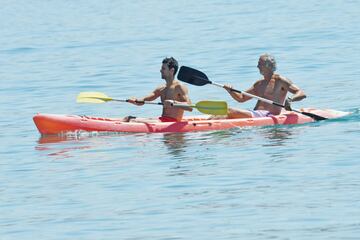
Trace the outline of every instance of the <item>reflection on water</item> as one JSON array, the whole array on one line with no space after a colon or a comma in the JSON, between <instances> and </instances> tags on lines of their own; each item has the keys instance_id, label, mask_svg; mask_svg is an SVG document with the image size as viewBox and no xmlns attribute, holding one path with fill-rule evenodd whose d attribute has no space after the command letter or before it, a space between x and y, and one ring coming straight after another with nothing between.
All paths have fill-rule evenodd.
<instances>
[{"instance_id":1,"label":"reflection on water","mask_svg":"<svg viewBox=\"0 0 360 240\"><path fill-rule=\"evenodd\" d=\"M121 144L122 141L125 144L120 147L139 145L143 146L144 144L148 146L153 145L160 146L163 142L168 149L170 156L179 157L185 152L187 145L187 137L185 133L165 133L161 134L131 133L93 132L81 132L79 133L71 133L60 135L44 135L39 138L35 147L36 150L41 151L46 151L49 156L55 156L70 157L72 152L79 150L86 149L96 148L100 142ZM160 145L156 143L157 141Z\"/></svg>"},{"instance_id":2,"label":"reflection on water","mask_svg":"<svg viewBox=\"0 0 360 240\"><path fill-rule=\"evenodd\" d=\"M47 152L48 157L49 156L53 156L61 158L68 158L72 157L71 152L73 152L77 150L89 149L90 147L91 146L78 145L79 141L83 139L77 135L47 135L45 136L41 136L37 142L38 143L36 147L35 148L36 150L41 151ZM70 142L70 147L69 145Z\"/></svg>"},{"instance_id":3,"label":"reflection on water","mask_svg":"<svg viewBox=\"0 0 360 240\"><path fill-rule=\"evenodd\" d=\"M288 141L298 134L300 130L293 126L273 126L269 127L238 128L226 130L205 132L179 133L168 133L163 135L163 143L169 148L169 153L175 157L179 157L185 152L187 147L194 145L201 147L201 151L205 151L213 145L224 144L224 146L230 146L239 147L239 149L244 149L248 145L255 141L260 141L259 137L268 139L265 142L261 140L261 146L268 147L278 147L286 145Z\"/></svg>"},{"instance_id":4,"label":"reflection on water","mask_svg":"<svg viewBox=\"0 0 360 240\"><path fill-rule=\"evenodd\" d=\"M294 128L284 127L278 127L274 126L276 127L270 127L264 128L259 131L259 134L270 140L261 146L267 147L272 146L282 146L286 145L287 141L293 137L291 136L295 133L296 135L296 132Z\"/></svg>"},{"instance_id":5,"label":"reflection on water","mask_svg":"<svg viewBox=\"0 0 360 240\"><path fill-rule=\"evenodd\" d=\"M169 149L169 153L174 156L181 156L181 154L185 151L186 145L186 133L164 133L163 136L163 142L168 149Z\"/></svg>"},{"instance_id":6,"label":"reflection on water","mask_svg":"<svg viewBox=\"0 0 360 240\"><path fill-rule=\"evenodd\" d=\"M209 151L209 147L214 144L214 140L216 135L221 134L218 130L217 132L201 132L179 133L169 133L163 134L162 140L164 144L167 148L173 164L169 169L168 176L183 176L203 174L204 171L202 169L209 167L215 164L219 159L213 154L217 151ZM196 152L201 152L200 157ZM194 154L196 154L196 158L195 159Z\"/></svg>"},{"instance_id":7,"label":"reflection on water","mask_svg":"<svg viewBox=\"0 0 360 240\"><path fill-rule=\"evenodd\" d=\"M289 150L283 150L288 148L294 144L297 144L295 138L297 138L302 128L298 126L276 126L272 127L266 127L262 129L258 132L266 139L261 146L271 150L267 152L268 158L271 162L276 162L287 161L290 159L292 159L295 153Z\"/></svg>"},{"instance_id":8,"label":"reflection on water","mask_svg":"<svg viewBox=\"0 0 360 240\"><path fill-rule=\"evenodd\" d=\"M44 135L40 137L37 142L41 145L45 144L58 143L66 141L75 141L80 139L80 137L76 135Z\"/></svg>"},{"instance_id":9,"label":"reflection on water","mask_svg":"<svg viewBox=\"0 0 360 240\"><path fill-rule=\"evenodd\" d=\"M162 142L170 156L178 159L189 158L188 149L196 149L196 151L201 151L205 154L209 148L222 146L233 147L240 150L245 149L254 142L258 141L264 147L278 147L286 145L291 139L299 133L300 129L292 126L272 126L270 127L238 128L228 130L204 132L178 133L147 134L141 133L107 133L85 132L73 134L57 135L49 135L41 136L38 140L35 149L39 151L45 151L50 156L55 156L70 157L72 152L80 150L93 148L98 146L99 142L110 143L115 142L119 143L124 142L122 146L127 145L131 146L135 144L155 145L160 147ZM258 138L259 137L268 139L264 141Z\"/></svg>"}]
</instances>

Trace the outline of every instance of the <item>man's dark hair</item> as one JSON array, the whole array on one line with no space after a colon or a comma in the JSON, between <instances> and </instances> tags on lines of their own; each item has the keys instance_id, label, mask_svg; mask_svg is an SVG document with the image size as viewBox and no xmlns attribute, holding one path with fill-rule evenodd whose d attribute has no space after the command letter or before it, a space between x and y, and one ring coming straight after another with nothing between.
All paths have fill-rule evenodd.
<instances>
[{"instance_id":1,"label":"man's dark hair","mask_svg":"<svg viewBox=\"0 0 360 240\"><path fill-rule=\"evenodd\" d=\"M178 63L176 59L172 57L168 58L165 58L162 62L162 63L167 65L169 69L174 68L174 76L176 75L178 68Z\"/></svg>"}]
</instances>

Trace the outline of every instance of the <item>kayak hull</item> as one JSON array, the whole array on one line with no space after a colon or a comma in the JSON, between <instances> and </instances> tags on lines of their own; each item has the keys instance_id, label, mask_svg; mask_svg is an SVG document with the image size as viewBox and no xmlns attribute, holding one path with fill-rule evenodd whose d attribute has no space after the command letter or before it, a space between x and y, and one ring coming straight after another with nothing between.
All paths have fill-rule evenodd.
<instances>
[{"instance_id":1,"label":"kayak hull","mask_svg":"<svg viewBox=\"0 0 360 240\"><path fill-rule=\"evenodd\" d=\"M285 112L280 115L258 118L224 119L210 119L206 116L185 117L181 122L160 122L153 119L141 119L141 122L125 122L118 118L108 118L94 117L75 115L45 114L37 114L32 118L40 133L44 135L51 134L59 134L67 132L85 131L110 132L122 132L145 133L172 132L183 132L202 131L221 130L239 127L264 126L273 125L302 124L316 121L312 118L296 112ZM344 116L350 113L327 109L323 110L305 108L300 111L316 114L330 119Z\"/></svg>"}]
</instances>

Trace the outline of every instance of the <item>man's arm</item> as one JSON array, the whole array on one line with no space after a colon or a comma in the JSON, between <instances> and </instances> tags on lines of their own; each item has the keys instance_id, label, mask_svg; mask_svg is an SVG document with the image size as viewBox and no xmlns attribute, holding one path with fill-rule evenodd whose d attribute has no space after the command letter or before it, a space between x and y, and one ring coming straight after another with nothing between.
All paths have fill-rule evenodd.
<instances>
[{"instance_id":1,"label":"man's arm","mask_svg":"<svg viewBox=\"0 0 360 240\"><path fill-rule=\"evenodd\" d=\"M148 101L152 101L160 97L161 93L161 92L164 88L164 86L161 86L157 88L147 96L138 99L133 97L129 99L129 102L139 106L143 105L145 103L138 103L141 102Z\"/></svg>"},{"instance_id":2,"label":"man's arm","mask_svg":"<svg viewBox=\"0 0 360 240\"><path fill-rule=\"evenodd\" d=\"M306 96L305 92L297 86L290 80L286 78L282 78L288 83L288 91L293 94L292 96L287 99L291 102L296 101L300 101L307 97Z\"/></svg>"},{"instance_id":3,"label":"man's arm","mask_svg":"<svg viewBox=\"0 0 360 240\"><path fill-rule=\"evenodd\" d=\"M231 90L233 87L230 85L224 85L224 87L228 92L231 96L232 98L239 102L243 102L247 101L251 99L252 98L241 93L236 92ZM245 91L246 92L253 95L258 95L256 94L255 83L252 87Z\"/></svg>"},{"instance_id":4,"label":"man's arm","mask_svg":"<svg viewBox=\"0 0 360 240\"><path fill-rule=\"evenodd\" d=\"M292 83L292 81L286 78L281 77L283 81L285 81L288 85L288 91L293 94L292 96L287 98L285 101L284 106L285 104L285 109L291 111L291 102L297 101L301 101L302 99L306 98L306 96L303 90L299 88L299 87Z\"/></svg>"}]
</instances>

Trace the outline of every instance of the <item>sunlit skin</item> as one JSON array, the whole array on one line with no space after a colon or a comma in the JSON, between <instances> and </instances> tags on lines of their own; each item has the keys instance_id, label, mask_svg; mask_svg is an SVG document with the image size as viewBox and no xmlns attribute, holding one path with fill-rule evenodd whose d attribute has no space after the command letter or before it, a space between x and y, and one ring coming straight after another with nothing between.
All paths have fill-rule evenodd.
<instances>
[{"instance_id":1,"label":"sunlit skin","mask_svg":"<svg viewBox=\"0 0 360 240\"><path fill-rule=\"evenodd\" d=\"M306 97L305 93L288 79L275 73L272 68L266 65L265 59L265 55L261 55L259 59L257 66L261 75L263 75L263 78L259 80L250 88L246 92L260 97L268 99L274 102L280 103L284 103L287 108L290 108L290 103L284 100L289 92L292 93L291 101L300 101ZM282 108L259 100L255 106L254 110L268 110L271 114L276 115L281 114ZM245 118L252 117L251 111L240 109L229 108L228 118ZM252 98L242 94L231 91L232 85L225 85L224 87L235 100L239 102L243 102L247 101Z\"/></svg>"},{"instance_id":2,"label":"sunlit skin","mask_svg":"<svg viewBox=\"0 0 360 240\"><path fill-rule=\"evenodd\" d=\"M170 117L175 119L179 122L183 117L184 111L192 111L192 107L176 107L172 104L192 104L188 96L188 91L187 87L181 84L178 80L174 79L174 73L175 69L173 68L169 69L168 65L165 63L161 65L160 74L161 72L161 78L165 80L165 84L158 87L152 92L147 96L139 99L135 98L130 98L128 101L136 105L143 105L143 103L139 103L136 101L152 101L160 97L162 103L164 104L162 114L163 117Z\"/></svg>"}]
</instances>

